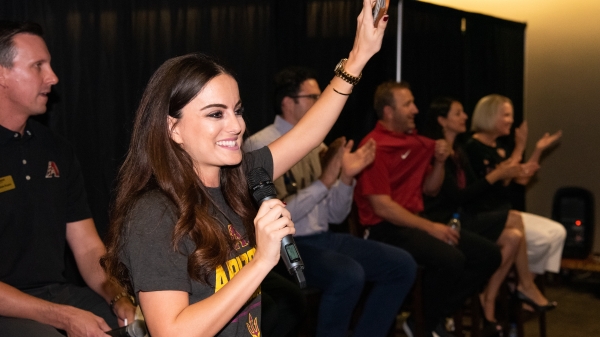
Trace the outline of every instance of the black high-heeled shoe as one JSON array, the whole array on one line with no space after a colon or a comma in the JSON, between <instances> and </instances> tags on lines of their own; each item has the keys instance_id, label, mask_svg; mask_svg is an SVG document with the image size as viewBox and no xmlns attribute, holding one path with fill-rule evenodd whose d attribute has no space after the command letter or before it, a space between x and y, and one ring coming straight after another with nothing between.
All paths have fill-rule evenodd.
<instances>
[{"instance_id":1,"label":"black high-heeled shoe","mask_svg":"<svg viewBox=\"0 0 600 337\"><path fill-rule=\"evenodd\" d=\"M544 305L539 305L536 303L530 298L521 292L522 291L517 290L516 293L517 299L531 306L535 311L540 312L546 312L552 310L557 307L557 302L555 301L548 301L548 304Z\"/></svg>"},{"instance_id":2,"label":"black high-heeled shoe","mask_svg":"<svg viewBox=\"0 0 600 337\"><path fill-rule=\"evenodd\" d=\"M504 337L504 326L496 321L490 321L486 318L485 314L484 305L480 297L480 313L483 320L483 324L482 337Z\"/></svg>"},{"instance_id":3,"label":"black high-heeled shoe","mask_svg":"<svg viewBox=\"0 0 600 337\"><path fill-rule=\"evenodd\" d=\"M504 335L504 329L502 325L495 321L489 321L485 318L485 314L483 317L483 325L482 336L485 337L503 337Z\"/></svg>"}]
</instances>

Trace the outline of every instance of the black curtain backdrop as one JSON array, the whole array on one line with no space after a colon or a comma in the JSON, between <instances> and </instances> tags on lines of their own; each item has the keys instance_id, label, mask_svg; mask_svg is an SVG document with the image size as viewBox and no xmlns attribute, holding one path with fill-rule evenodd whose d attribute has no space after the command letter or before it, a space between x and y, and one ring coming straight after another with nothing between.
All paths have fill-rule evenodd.
<instances>
[{"instance_id":1,"label":"black curtain backdrop","mask_svg":"<svg viewBox=\"0 0 600 337\"><path fill-rule=\"evenodd\" d=\"M417 117L417 126L422 125L424 116L430 102L438 96L448 95L460 100L463 104L466 112L470 117L477 102L483 96L494 93L505 95L513 100L515 112L515 126L519 125L523 119L524 62L525 24L415 1L404 1L402 60L402 77L411 84L417 105L421 112Z\"/></svg>"},{"instance_id":2,"label":"black curtain backdrop","mask_svg":"<svg viewBox=\"0 0 600 337\"><path fill-rule=\"evenodd\" d=\"M134 113L146 83L153 72L168 58L198 51L216 56L236 73L246 112L247 129L250 134L273 122L272 95L272 77L283 66L302 65L314 68L319 74L319 82L323 88L333 76L333 69L340 59L347 56L352 47L361 1L283 1L279 0L247 1L191 1L181 0L157 1L3 0L0 4L0 19L29 20L40 23L45 30L45 39L52 56L52 65L60 81L53 89L48 113L40 119L72 143L83 168L90 205L100 234L105 235L108 222L108 208L117 171L127 151ZM375 123L370 101L376 85L386 79L392 79L395 73L396 7L391 7L392 17L382 50L363 71L363 79L352 95L340 119L326 141L345 135L358 141Z\"/></svg>"},{"instance_id":3,"label":"black curtain backdrop","mask_svg":"<svg viewBox=\"0 0 600 337\"><path fill-rule=\"evenodd\" d=\"M513 101L515 117L513 128L520 125L523 120L525 24L415 1L404 1L402 60L402 77L411 84L417 105L421 112L416 119L417 127L422 126L429 103L439 96L448 95L460 100L463 104L466 112L470 118L476 104L481 97L494 93L505 95ZM512 184L511 192L514 209L525 210L525 189L522 185ZM502 140L510 146L514 146L513 135Z\"/></svg>"},{"instance_id":4,"label":"black curtain backdrop","mask_svg":"<svg viewBox=\"0 0 600 337\"><path fill-rule=\"evenodd\" d=\"M53 88L48 113L40 119L72 143L83 168L90 206L100 235L105 235L108 222L108 210L117 171L127 151L134 113L146 83L153 72L168 58L198 51L218 57L236 73L245 108L248 133L253 133L273 122L272 95L272 78L277 71L288 65L304 65L316 69L322 89L332 77L334 65L351 51L358 16L362 5L361 0L256 0L252 1L230 0L115 0L93 1L69 0L1 0L0 19L29 20L40 23L45 31L45 39L52 56L52 66L61 81ZM523 46L525 25L414 1L404 0L402 77L411 82L418 106L423 112L434 97L447 93L463 101L469 115L479 97L494 92L504 94L514 99L517 122L522 119L523 93ZM371 106L375 87L384 80L396 79L397 1L391 0L390 20L381 50L364 69L362 82L356 87L338 121L328 136L326 142L343 135L358 142L374 127L376 118ZM461 21L466 17L466 31L461 31Z\"/></svg>"}]
</instances>

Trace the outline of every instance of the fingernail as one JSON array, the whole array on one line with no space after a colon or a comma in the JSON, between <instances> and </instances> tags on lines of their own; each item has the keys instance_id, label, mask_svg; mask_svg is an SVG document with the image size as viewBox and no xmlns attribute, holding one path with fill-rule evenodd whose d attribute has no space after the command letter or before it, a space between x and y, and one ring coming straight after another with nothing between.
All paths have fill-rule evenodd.
<instances>
[{"instance_id":1,"label":"fingernail","mask_svg":"<svg viewBox=\"0 0 600 337\"><path fill-rule=\"evenodd\" d=\"M288 204L284 201L281 202L285 205L286 205Z\"/></svg>"},{"instance_id":2,"label":"fingernail","mask_svg":"<svg viewBox=\"0 0 600 337\"><path fill-rule=\"evenodd\" d=\"M385 22L387 22L389 18L389 15L384 15L383 20Z\"/></svg>"}]
</instances>

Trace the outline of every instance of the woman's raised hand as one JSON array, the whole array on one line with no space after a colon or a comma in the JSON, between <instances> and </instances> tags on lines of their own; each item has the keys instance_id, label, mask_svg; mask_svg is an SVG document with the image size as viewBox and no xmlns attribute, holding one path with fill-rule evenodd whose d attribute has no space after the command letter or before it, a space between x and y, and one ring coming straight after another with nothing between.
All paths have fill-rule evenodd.
<instances>
[{"instance_id":1,"label":"woman's raised hand","mask_svg":"<svg viewBox=\"0 0 600 337\"><path fill-rule=\"evenodd\" d=\"M551 135L549 133L545 133L537 142L536 145L536 149L543 151L560 139L562 135L562 130L560 130Z\"/></svg>"},{"instance_id":2,"label":"woman's raised hand","mask_svg":"<svg viewBox=\"0 0 600 337\"><path fill-rule=\"evenodd\" d=\"M256 237L256 252L254 258L258 261L263 261L269 264L273 267L278 263L280 256L280 251L281 241L284 236L295 233L295 229L289 211L285 208L285 204L279 200L275 199L263 201L254 220Z\"/></svg>"},{"instance_id":3,"label":"woman's raised hand","mask_svg":"<svg viewBox=\"0 0 600 337\"><path fill-rule=\"evenodd\" d=\"M375 28L372 10L374 3L372 0L363 0L363 8L357 19L357 29L353 47L348 58L345 68L350 74L357 75L361 73L363 67L372 56L380 50L384 33L387 26L389 16L387 14L383 16Z\"/></svg>"}]
</instances>

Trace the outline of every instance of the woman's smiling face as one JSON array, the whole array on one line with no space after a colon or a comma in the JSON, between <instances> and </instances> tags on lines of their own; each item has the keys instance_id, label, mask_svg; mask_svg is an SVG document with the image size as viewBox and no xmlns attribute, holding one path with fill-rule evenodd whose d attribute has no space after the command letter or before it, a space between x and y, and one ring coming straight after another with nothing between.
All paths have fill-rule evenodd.
<instances>
[{"instance_id":1,"label":"woman's smiling face","mask_svg":"<svg viewBox=\"0 0 600 337\"><path fill-rule=\"evenodd\" d=\"M447 117L439 117L438 121L445 131L446 132L450 132L456 135L466 132L466 122L468 117L464 111L462 104L457 101L451 103L450 108L448 112Z\"/></svg>"},{"instance_id":2,"label":"woman's smiling face","mask_svg":"<svg viewBox=\"0 0 600 337\"><path fill-rule=\"evenodd\" d=\"M211 79L197 95L181 111L181 118L168 117L171 130L171 136L174 141L182 146L192 159L196 170L205 185L213 187L219 186L219 171L222 166L238 165L242 158L242 137L245 130L245 122L243 118L243 109L239 94L238 85L234 78L226 74L222 74Z\"/></svg>"},{"instance_id":3,"label":"woman's smiling face","mask_svg":"<svg viewBox=\"0 0 600 337\"><path fill-rule=\"evenodd\" d=\"M494 125L494 131L501 136L510 135L512 125L514 122L513 112L513 108L511 104L505 101L499 108L496 117L496 121Z\"/></svg>"}]
</instances>

